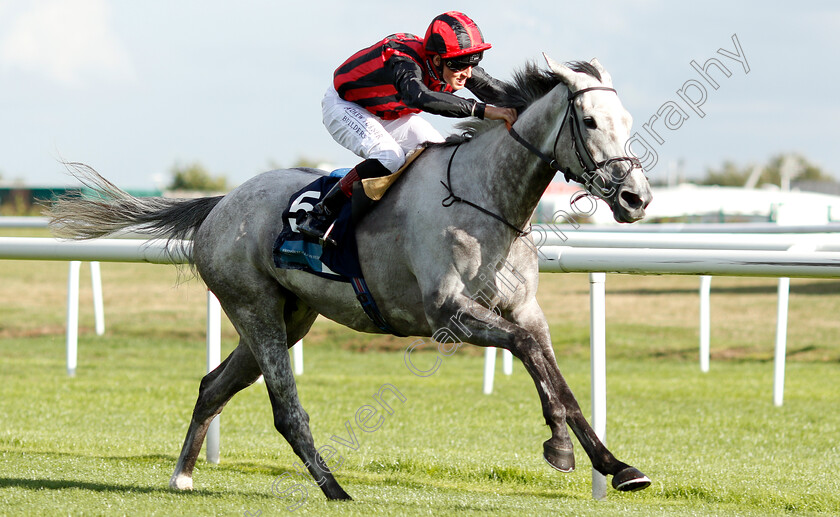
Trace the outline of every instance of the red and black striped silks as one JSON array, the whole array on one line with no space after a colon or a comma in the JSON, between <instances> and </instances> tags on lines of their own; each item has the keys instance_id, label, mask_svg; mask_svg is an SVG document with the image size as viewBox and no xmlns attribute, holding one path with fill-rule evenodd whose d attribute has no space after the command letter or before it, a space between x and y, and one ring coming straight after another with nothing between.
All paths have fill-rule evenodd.
<instances>
[{"instance_id":1,"label":"red and black striped silks","mask_svg":"<svg viewBox=\"0 0 840 517\"><path fill-rule=\"evenodd\" d=\"M410 107L405 104L397 89L394 68L395 62L409 60L418 67L422 73L424 85L434 92L452 92L451 88L443 82L435 80L426 67L426 54L423 40L414 35L406 33L399 33L387 37L373 45L357 52L336 69L334 76L334 85L340 97L348 101L358 104L382 119L393 120L411 113L419 113L420 109Z\"/></svg>"}]
</instances>

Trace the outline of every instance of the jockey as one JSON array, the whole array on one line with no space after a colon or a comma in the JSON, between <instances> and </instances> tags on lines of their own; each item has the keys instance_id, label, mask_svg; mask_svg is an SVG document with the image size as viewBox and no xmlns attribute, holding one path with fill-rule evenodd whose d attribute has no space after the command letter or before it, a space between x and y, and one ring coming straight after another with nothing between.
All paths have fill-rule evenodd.
<instances>
[{"instance_id":1,"label":"jockey","mask_svg":"<svg viewBox=\"0 0 840 517\"><path fill-rule=\"evenodd\" d=\"M463 13L452 11L437 16L431 23L423 39L408 33L394 34L354 54L335 71L333 84L328 89L322 101L323 122L335 140L365 160L352 169L306 216L297 228L304 234L323 239L341 208L352 195L353 183L362 179L384 176L395 172L404 164L407 153L427 142L443 142L445 138L417 113L424 112L455 118L474 117L515 122L517 115L515 109L498 107L489 104L503 95L503 86L477 65L491 45L485 42L477 25ZM465 87L481 101L459 97L451 93Z\"/></svg>"}]
</instances>

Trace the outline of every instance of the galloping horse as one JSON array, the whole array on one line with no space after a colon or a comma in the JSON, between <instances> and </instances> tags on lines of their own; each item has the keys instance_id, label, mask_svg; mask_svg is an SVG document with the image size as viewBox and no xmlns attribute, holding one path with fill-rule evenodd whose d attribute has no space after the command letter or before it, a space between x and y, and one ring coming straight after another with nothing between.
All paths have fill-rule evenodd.
<instances>
[{"instance_id":1,"label":"galloping horse","mask_svg":"<svg viewBox=\"0 0 840 517\"><path fill-rule=\"evenodd\" d=\"M651 482L642 472L618 460L595 435L557 365L546 319L536 300L539 261L531 238L525 230L542 194L558 170L586 186L588 192L605 200L619 223L640 220L653 195L636 158L626 157L624 146L630 134L631 118L620 102L609 75L596 60L561 65L546 57L550 71L529 64L508 86L509 104L521 112L512 129L496 121L468 122L470 139L429 146L357 227L358 252L364 275L385 319L398 334L429 337L456 317L465 342L480 346L505 348L521 361L534 381L551 436L544 444L544 458L555 469L566 472L574 469L573 445L565 424L569 425L599 473L612 476L612 487L625 491L646 488ZM306 335L318 314L361 332L382 333L361 308L350 286L296 270L275 268L271 248L282 227L281 213L293 195L325 172L308 169L275 170L256 176L224 196L185 200L133 198L88 168L76 168L77 178L100 192L100 198L64 198L51 208L51 225L57 236L76 238L97 238L131 226L171 239L192 238L190 262L220 303L241 338L237 347L215 370L203 377L188 432L169 486L191 490L193 470L210 422L236 393L264 375L276 426L330 499L350 499L318 454L297 392L287 349ZM502 293L501 268L514 268L524 281L512 294ZM486 295L477 303L475 294L482 290Z\"/></svg>"}]
</instances>

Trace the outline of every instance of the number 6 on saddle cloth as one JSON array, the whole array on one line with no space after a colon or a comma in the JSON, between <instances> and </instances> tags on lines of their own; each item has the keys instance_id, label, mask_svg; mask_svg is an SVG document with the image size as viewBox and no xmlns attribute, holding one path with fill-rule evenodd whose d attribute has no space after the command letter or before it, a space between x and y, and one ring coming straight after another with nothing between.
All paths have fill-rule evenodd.
<instances>
[{"instance_id":1,"label":"number 6 on saddle cloth","mask_svg":"<svg viewBox=\"0 0 840 517\"><path fill-rule=\"evenodd\" d=\"M360 218L371 202L363 193L354 191L363 188L360 181L355 184L351 203L347 203L342 207L330 233L331 237L337 242L336 246L322 246L318 239L312 238L297 231L297 222L323 198L331 189L351 169L339 169L319 178L291 196L291 203L282 213L283 229L276 239L273 248L273 258L275 266L279 268L302 270L332 280L350 283L364 311L376 326L387 333L402 336L390 327L380 313L364 279L359 262L354 222Z\"/></svg>"}]
</instances>

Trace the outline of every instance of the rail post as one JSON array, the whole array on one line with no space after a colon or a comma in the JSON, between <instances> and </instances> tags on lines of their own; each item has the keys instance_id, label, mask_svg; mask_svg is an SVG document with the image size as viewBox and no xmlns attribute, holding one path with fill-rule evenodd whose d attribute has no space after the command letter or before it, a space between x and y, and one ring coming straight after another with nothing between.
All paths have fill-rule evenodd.
<instances>
[{"instance_id":1,"label":"rail post","mask_svg":"<svg viewBox=\"0 0 840 517\"><path fill-rule=\"evenodd\" d=\"M592 427L600 440L606 445L606 364L605 349L606 343L605 316L605 284L606 274L602 272L589 273L590 283L590 308L591 330L590 336L591 360ZM592 495L595 500L602 500L606 498L607 488L605 476L593 468L592 473Z\"/></svg>"},{"instance_id":2,"label":"rail post","mask_svg":"<svg viewBox=\"0 0 840 517\"><path fill-rule=\"evenodd\" d=\"M709 371L710 367L710 290L712 277L708 275L700 275L700 301L699 342L700 367L701 371L705 373Z\"/></svg>"},{"instance_id":3,"label":"rail post","mask_svg":"<svg viewBox=\"0 0 840 517\"><path fill-rule=\"evenodd\" d=\"M220 346L221 342L221 307L219 301L212 292L208 289L207 294L207 320L206 324L207 342L207 372L210 373L220 364L221 358ZM220 415L217 415L212 421L208 429L206 437L206 456L208 463L219 463L220 459Z\"/></svg>"},{"instance_id":4,"label":"rail post","mask_svg":"<svg viewBox=\"0 0 840 517\"><path fill-rule=\"evenodd\" d=\"M71 377L75 376L77 366L78 346L79 295L79 282L81 263L80 261L70 261L69 266L67 296L66 339L66 352L67 374Z\"/></svg>"}]
</instances>

